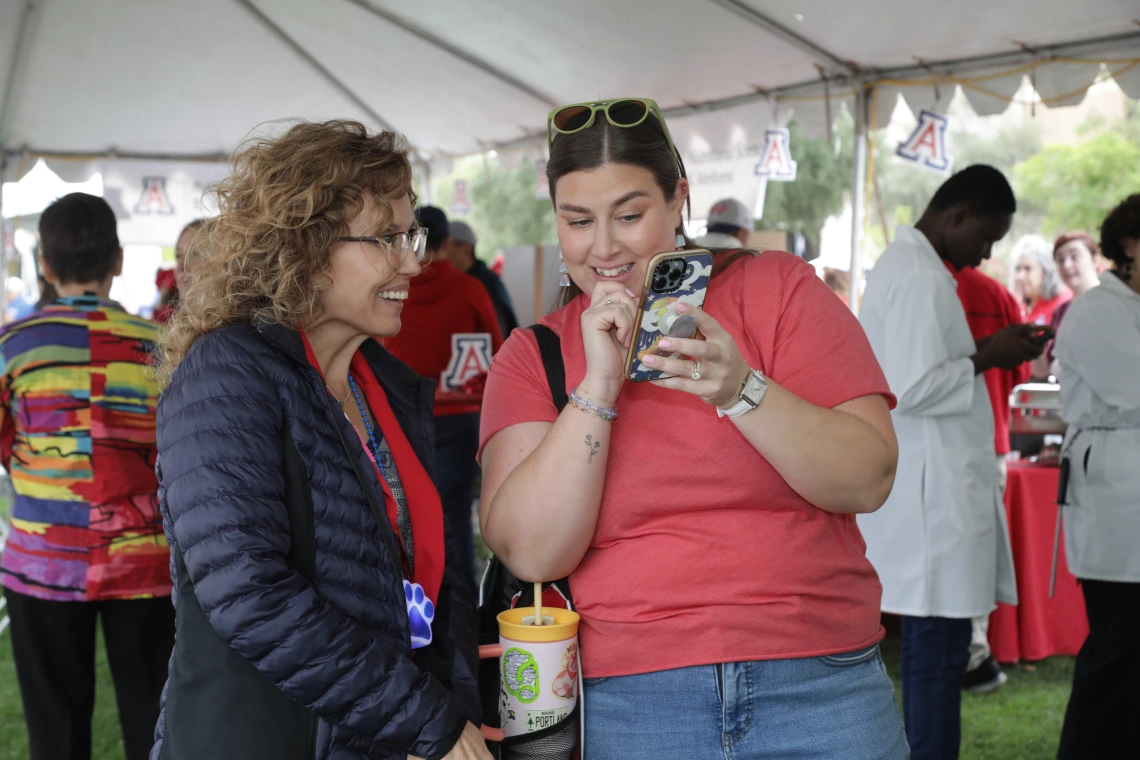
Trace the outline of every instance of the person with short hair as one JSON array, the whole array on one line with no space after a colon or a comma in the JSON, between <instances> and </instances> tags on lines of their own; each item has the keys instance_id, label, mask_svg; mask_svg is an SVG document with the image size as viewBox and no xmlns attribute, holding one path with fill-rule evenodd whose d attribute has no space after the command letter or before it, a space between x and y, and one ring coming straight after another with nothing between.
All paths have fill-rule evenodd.
<instances>
[{"instance_id":1,"label":"person with short hair","mask_svg":"<svg viewBox=\"0 0 1140 760\"><path fill-rule=\"evenodd\" d=\"M11 475L16 494L9 533L0 566L32 760L86 760L91 754L91 719L94 702L96 622L100 616L114 684L127 760L144 760L150 749L174 633L169 550L162 528L157 496L155 411L160 388L152 376L151 355L158 335L154 323L132 316L109 297L113 279L122 272L123 260L113 211L102 198L74 192L51 203L39 221L41 270L59 296L37 313L0 331L0 459Z\"/></svg>"},{"instance_id":2,"label":"person with short hair","mask_svg":"<svg viewBox=\"0 0 1140 760\"><path fill-rule=\"evenodd\" d=\"M716 201L709 210L706 234L693 241L699 246L707 248L722 248L731 249L747 246L754 224L752 214L744 204L734 198L727 198Z\"/></svg>"},{"instance_id":3,"label":"person with short hair","mask_svg":"<svg viewBox=\"0 0 1140 760\"><path fill-rule=\"evenodd\" d=\"M899 441L899 464L892 492L880 511L857 517L869 556L883 584L882 610L902 617L901 667L904 717L913 760L957 758L960 744L960 696L968 663L973 618L991 613L996 601L1016 603L1013 560L998 487L993 413L983 374L991 368L1013 369L1041 354L1042 346L1032 340L1034 327L1014 324L978 341L973 337L951 271L979 265L1010 229L1017 202L1005 177L991 166L975 165L956 173L939 188L915 227L901 226L869 276L859 317L899 404L892 414Z\"/></svg>"},{"instance_id":4,"label":"person with short hair","mask_svg":"<svg viewBox=\"0 0 1140 760\"><path fill-rule=\"evenodd\" d=\"M499 276L490 269L483 260L476 256L475 250L477 239L474 230L464 221L450 221L450 242L448 258L460 271L470 275L482 282L493 302L499 320L501 336L505 339L518 325L510 297Z\"/></svg>"},{"instance_id":5,"label":"person with short hair","mask_svg":"<svg viewBox=\"0 0 1140 760\"><path fill-rule=\"evenodd\" d=\"M1100 284L1074 299L1056 340L1064 420L1069 424L1063 451L1069 476L1067 493L1061 493L1066 559L1071 573L1080 581L1089 623L1089 634L1076 659L1072 691L1060 740L1059 760L1133 757L1140 743L1136 690L1140 677L1140 477L1140 263L1140 193L1127 198L1106 217L1101 228L1100 249L1114 266L1100 278Z\"/></svg>"}]
</instances>

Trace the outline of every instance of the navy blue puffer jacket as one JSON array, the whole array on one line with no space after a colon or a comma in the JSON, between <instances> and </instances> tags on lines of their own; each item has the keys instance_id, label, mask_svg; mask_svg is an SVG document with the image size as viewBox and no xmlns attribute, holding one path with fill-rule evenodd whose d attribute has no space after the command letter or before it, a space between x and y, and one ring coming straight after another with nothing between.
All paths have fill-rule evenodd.
<instances>
[{"instance_id":1,"label":"navy blue puffer jacket","mask_svg":"<svg viewBox=\"0 0 1140 760\"><path fill-rule=\"evenodd\" d=\"M300 334L278 325L232 325L198 339L181 364L158 406L159 492L174 576L177 636L152 758L208 760L348 760L443 756L454 746L468 720L478 723L479 705L475 675L477 653L474 607L450 544L431 645L411 655L409 626L394 538L375 471L353 428L329 396L319 375L307 362ZM419 377L373 341L361 347L415 451L434 479L433 383Z\"/></svg>"}]
</instances>

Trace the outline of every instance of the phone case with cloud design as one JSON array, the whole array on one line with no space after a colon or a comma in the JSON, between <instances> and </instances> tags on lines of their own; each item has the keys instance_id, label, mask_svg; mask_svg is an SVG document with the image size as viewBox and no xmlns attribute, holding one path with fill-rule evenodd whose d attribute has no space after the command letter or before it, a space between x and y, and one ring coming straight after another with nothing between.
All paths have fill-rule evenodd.
<instances>
[{"instance_id":1,"label":"phone case with cloud design","mask_svg":"<svg viewBox=\"0 0 1140 760\"><path fill-rule=\"evenodd\" d=\"M670 377L659 369L644 364L641 360L649 354L679 358L682 354L660 350L659 342L668 335L662 332L662 321L676 318L675 306L680 302L692 307L703 308L706 297L713 264L712 254L706 250L682 250L658 254L649 262L636 318L637 332L631 344L626 363L626 376L635 383ZM672 261L683 261L684 267L679 288L657 270Z\"/></svg>"}]
</instances>

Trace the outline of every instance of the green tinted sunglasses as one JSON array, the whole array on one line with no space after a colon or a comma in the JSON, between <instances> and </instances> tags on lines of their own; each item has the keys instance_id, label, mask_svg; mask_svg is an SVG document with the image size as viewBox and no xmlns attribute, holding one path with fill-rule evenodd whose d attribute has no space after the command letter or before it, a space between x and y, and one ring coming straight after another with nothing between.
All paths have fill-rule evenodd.
<instances>
[{"instance_id":1,"label":"green tinted sunglasses","mask_svg":"<svg viewBox=\"0 0 1140 760\"><path fill-rule=\"evenodd\" d=\"M680 164L680 160L660 108L654 100L643 98L623 98L596 102L581 103L564 106L551 111L548 117L548 148L552 146L554 134L571 135L585 130L593 125L599 112L603 113L610 124L619 128L632 128L643 124L652 112L676 161Z\"/></svg>"}]
</instances>

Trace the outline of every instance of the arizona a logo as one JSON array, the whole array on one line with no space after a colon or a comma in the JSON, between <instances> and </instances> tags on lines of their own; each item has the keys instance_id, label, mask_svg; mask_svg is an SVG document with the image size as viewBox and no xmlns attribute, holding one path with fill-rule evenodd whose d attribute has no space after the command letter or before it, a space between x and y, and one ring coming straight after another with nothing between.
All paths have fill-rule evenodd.
<instances>
[{"instance_id":1,"label":"arizona a logo","mask_svg":"<svg viewBox=\"0 0 1140 760\"><path fill-rule=\"evenodd\" d=\"M166 177L143 177L143 192L132 212L137 215L170 215L174 213L174 209L169 201L165 185Z\"/></svg>"},{"instance_id":2,"label":"arizona a logo","mask_svg":"<svg viewBox=\"0 0 1140 760\"><path fill-rule=\"evenodd\" d=\"M918 125L910 136L897 147L896 154L905 159L942 173L949 171L951 161L947 148L947 129L950 120L945 116L924 109L920 111Z\"/></svg>"},{"instance_id":3,"label":"arizona a logo","mask_svg":"<svg viewBox=\"0 0 1140 760\"><path fill-rule=\"evenodd\" d=\"M788 128L768 129L765 134L765 142L760 162L755 166L755 174L773 181L794 182L796 178L797 164L792 158L790 151L790 134Z\"/></svg>"},{"instance_id":4,"label":"arizona a logo","mask_svg":"<svg viewBox=\"0 0 1140 760\"><path fill-rule=\"evenodd\" d=\"M459 390L474 378L488 372L491 362L491 337L489 333L456 333L451 336L452 350L450 361L441 378L441 389L447 391Z\"/></svg>"},{"instance_id":5,"label":"arizona a logo","mask_svg":"<svg viewBox=\"0 0 1140 760\"><path fill-rule=\"evenodd\" d=\"M459 180L455 182L454 191L454 198L449 209L452 213L461 215L469 213L471 209L471 205L468 196L468 184L466 180Z\"/></svg>"}]
</instances>

